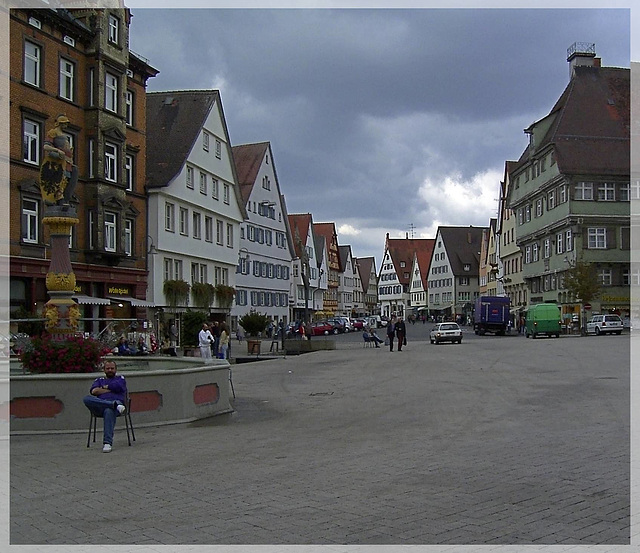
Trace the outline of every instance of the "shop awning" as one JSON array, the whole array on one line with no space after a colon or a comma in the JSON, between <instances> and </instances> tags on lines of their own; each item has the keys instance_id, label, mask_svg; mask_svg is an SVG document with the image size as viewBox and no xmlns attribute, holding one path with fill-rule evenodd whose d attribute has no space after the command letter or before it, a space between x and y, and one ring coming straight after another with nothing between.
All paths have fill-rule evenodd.
<instances>
[{"instance_id":1,"label":"shop awning","mask_svg":"<svg viewBox=\"0 0 640 553\"><path fill-rule=\"evenodd\" d=\"M73 299L74 299L81 305L108 305L112 302L106 298L99 298L85 295L81 295L77 294L78 295L73 295Z\"/></svg>"},{"instance_id":2,"label":"shop awning","mask_svg":"<svg viewBox=\"0 0 640 553\"><path fill-rule=\"evenodd\" d=\"M155 304L152 302L148 302L148 301L128 296L109 296L110 300L117 301L123 302L122 301L130 303L134 307L155 307Z\"/></svg>"}]
</instances>

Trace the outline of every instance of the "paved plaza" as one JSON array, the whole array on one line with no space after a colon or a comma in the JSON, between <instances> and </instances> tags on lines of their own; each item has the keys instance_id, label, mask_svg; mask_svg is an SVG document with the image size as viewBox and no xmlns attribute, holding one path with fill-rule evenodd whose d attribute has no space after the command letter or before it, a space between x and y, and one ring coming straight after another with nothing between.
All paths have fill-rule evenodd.
<instances>
[{"instance_id":1,"label":"paved plaza","mask_svg":"<svg viewBox=\"0 0 640 553\"><path fill-rule=\"evenodd\" d=\"M463 344L430 345L425 325L408 326L409 343L401 352L362 347L362 341L338 336L336 350L233 366L234 413L187 424L136 429L136 442L129 448L122 427L116 434L113 453L103 454L98 443L87 450L85 433L10 437L10 544L120 544L120 553L131 543L162 552L161 545L243 545L242 551L255 551L251 546L323 545L322 551L347 551L344 546L395 545L559 545L630 544L630 426L629 421L630 335L530 340L520 336L478 337L467 330Z\"/></svg>"}]
</instances>

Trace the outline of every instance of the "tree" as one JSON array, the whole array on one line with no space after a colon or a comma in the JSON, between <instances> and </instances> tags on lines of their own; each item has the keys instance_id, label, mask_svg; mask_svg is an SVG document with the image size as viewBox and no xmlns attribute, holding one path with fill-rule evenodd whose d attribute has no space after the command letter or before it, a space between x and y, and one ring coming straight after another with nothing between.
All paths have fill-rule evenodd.
<instances>
[{"instance_id":1,"label":"tree","mask_svg":"<svg viewBox=\"0 0 640 553\"><path fill-rule=\"evenodd\" d=\"M590 263L586 263L578 260L565 274L564 283L565 287L576 301L580 301L583 305L589 303L600 295L602 284L596 272L595 266ZM585 331L585 323L583 315L582 320L582 326L583 334Z\"/></svg>"}]
</instances>

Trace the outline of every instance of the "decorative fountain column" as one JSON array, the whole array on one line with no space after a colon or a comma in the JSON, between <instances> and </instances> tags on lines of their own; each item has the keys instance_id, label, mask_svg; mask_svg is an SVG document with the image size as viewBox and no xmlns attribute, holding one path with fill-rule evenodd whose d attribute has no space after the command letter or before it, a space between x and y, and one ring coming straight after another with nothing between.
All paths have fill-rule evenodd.
<instances>
[{"instance_id":1,"label":"decorative fountain column","mask_svg":"<svg viewBox=\"0 0 640 553\"><path fill-rule=\"evenodd\" d=\"M55 126L48 134L44 146L44 160L41 166L40 183L41 194L46 205L42 222L49 230L51 245L51 261L46 277L46 285L50 298L44 307L45 328L54 337L62 339L77 332L80 315L79 309L73 298L76 280L71 264L69 249L69 238L72 227L79 222L76 211L69 202L77 183L77 168L73 163L73 152L68 139L63 131L70 121L62 114L56 118Z\"/></svg>"}]
</instances>

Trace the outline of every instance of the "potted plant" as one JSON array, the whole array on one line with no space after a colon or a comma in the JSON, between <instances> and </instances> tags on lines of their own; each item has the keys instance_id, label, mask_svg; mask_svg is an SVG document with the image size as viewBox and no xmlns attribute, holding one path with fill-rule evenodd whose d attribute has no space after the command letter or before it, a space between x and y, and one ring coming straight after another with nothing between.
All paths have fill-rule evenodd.
<instances>
[{"instance_id":1,"label":"potted plant","mask_svg":"<svg viewBox=\"0 0 640 553\"><path fill-rule=\"evenodd\" d=\"M261 342L257 339L268 326L270 319L264 314L252 310L243 316L238 320L238 324L243 328L247 337L247 353L260 353L260 346Z\"/></svg>"}]
</instances>

